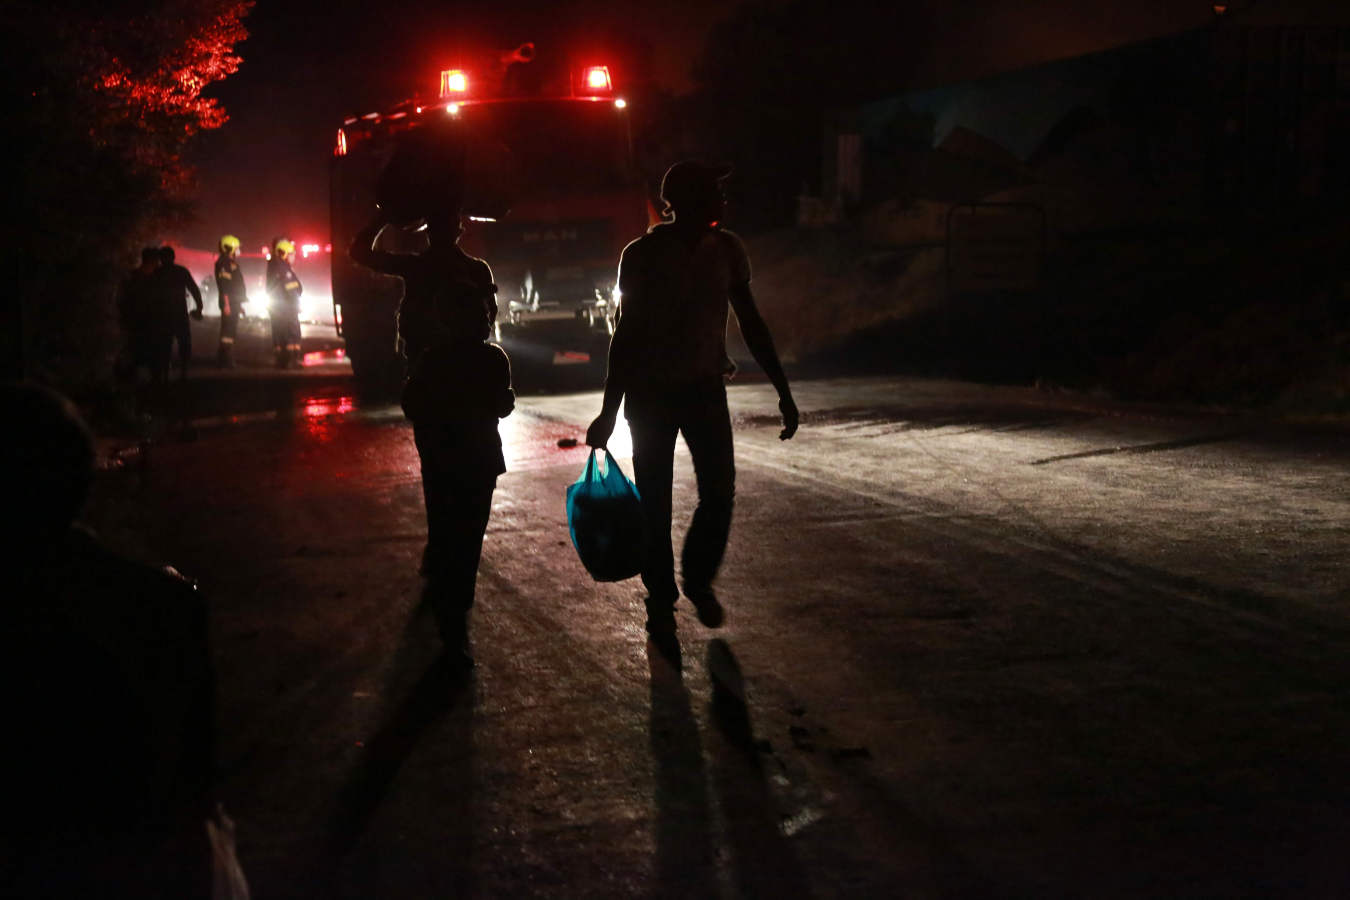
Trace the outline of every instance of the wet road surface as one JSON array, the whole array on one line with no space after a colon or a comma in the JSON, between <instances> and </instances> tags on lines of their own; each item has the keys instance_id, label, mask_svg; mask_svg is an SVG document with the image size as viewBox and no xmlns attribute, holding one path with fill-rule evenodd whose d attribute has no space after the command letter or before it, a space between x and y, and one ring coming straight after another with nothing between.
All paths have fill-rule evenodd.
<instances>
[{"instance_id":1,"label":"wet road surface","mask_svg":"<svg viewBox=\"0 0 1350 900\"><path fill-rule=\"evenodd\" d=\"M119 546L197 577L211 602L221 701L222 796L240 826L240 854L258 897L634 897L1343 896L1350 887L1350 787L1343 756L1350 730L1350 487L1347 438L1220 417L1124 410L1065 396L946 383L879 379L806 382L796 387L804 422L797 440L778 442L772 390L756 384L733 388L738 470L736 522L719 586L728 624L711 633L681 604L682 673L646 646L639 583L593 584L574 557L563 516L562 491L580 472L587 449L558 447L559 439L580 438L599 401L596 393L523 399L502 426L510 471L499 480L472 624L477 671L465 682L438 674L433 622L416 604L424 519L412 433L395 408L362 408L338 381L240 422L204 416L195 442L165 442L101 474L89 517ZM692 473L682 445L677 455L676 536L692 512ZM621 433L615 451L631 473Z\"/></svg>"}]
</instances>

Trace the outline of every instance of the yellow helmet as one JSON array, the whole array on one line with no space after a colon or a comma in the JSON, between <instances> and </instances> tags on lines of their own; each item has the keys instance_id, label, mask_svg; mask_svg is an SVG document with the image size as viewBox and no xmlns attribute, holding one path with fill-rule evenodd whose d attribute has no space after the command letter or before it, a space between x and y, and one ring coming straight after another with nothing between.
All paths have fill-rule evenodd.
<instances>
[{"instance_id":1,"label":"yellow helmet","mask_svg":"<svg viewBox=\"0 0 1350 900\"><path fill-rule=\"evenodd\" d=\"M219 243L220 251L225 254L237 253L241 245L239 239L232 235L227 234L221 237Z\"/></svg>"},{"instance_id":2,"label":"yellow helmet","mask_svg":"<svg viewBox=\"0 0 1350 900\"><path fill-rule=\"evenodd\" d=\"M294 245L290 240L284 239L280 239L275 246L276 252L283 257L288 257L293 256L295 251Z\"/></svg>"}]
</instances>

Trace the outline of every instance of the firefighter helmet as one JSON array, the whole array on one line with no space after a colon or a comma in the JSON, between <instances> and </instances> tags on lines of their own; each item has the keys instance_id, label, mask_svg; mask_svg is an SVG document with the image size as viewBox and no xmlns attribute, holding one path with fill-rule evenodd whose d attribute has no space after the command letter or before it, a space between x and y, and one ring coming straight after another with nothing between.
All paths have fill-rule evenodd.
<instances>
[{"instance_id":1,"label":"firefighter helmet","mask_svg":"<svg viewBox=\"0 0 1350 900\"><path fill-rule=\"evenodd\" d=\"M241 245L239 239L233 235L228 234L221 237L219 242L220 252L229 255L231 255L238 252Z\"/></svg>"},{"instance_id":2,"label":"firefighter helmet","mask_svg":"<svg viewBox=\"0 0 1350 900\"><path fill-rule=\"evenodd\" d=\"M277 241L275 245L276 253L284 258L290 257L294 255L295 249L293 242L284 238Z\"/></svg>"}]
</instances>

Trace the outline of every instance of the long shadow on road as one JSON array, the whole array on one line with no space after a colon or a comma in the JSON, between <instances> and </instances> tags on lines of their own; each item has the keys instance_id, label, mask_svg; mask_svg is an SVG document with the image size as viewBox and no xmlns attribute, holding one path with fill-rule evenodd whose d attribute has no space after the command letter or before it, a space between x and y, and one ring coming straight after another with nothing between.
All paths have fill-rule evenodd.
<instances>
[{"instance_id":1,"label":"long shadow on road","mask_svg":"<svg viewBox=\"0 0 1350 900\"><path fill-rule=\"evenodd\" d=\"M439 657L425 665L426 652L411 639L416 630L425 630L423 609L411 619L393 666L390 683L404 681L422 664L425 668L364 747L362 757L337 795L312 881L315 897L364 896L417 896L433 884L442 896L472 896L475 892L472 858L471 733L474 694L472 673L459 671ZM437 809L412 818L411 827L418 832L410 842L380 831L380 812L383 807L418 801L407 798L424 795L408 783L419 783L426 772L404 772L405 765L422 744L429 745L433 742L455 757L450 766L430 766L436 788L425 796ZM427 843L437 848L435 854L421 852ZM400 790L395 787L401 773L407 775ZM443 751L432 748L430 752L440 761ZM434 813L454 810L448 817ZM407 823L406 812L398 818Z\"/></svg>"},{"instance_id":2,"label":"long shadow on road","mask_svg":"<svg viewBox=\"0 0 1350 900\"><path fill-rule=\"evenodd\" d=\"M707 665L712 687L709 711L721 739L711 743L710 777L725 819L727 852L737 896L811 898L810 880L783 828L784 817L768 783L750 717L740 665L727 642L716 638L708 644Z\"/></svg>"},{"instance_id":3,"label":"long shadow on road","mask_svg":"<svg viewBox=\"0 0 1350 900\"><path fill-rule=\"evenodd\" d=\"M656 853L653 898L676 898L717 895L717 877L712 848L712 815L709 803L702 746L687 687L683 680L678 657L673 661L664 656L651 641L648 645L651 701L650 720L650 746L655 765Z\"/></svg>"},{"instance_id":4,"label":"long shadow on road","mask_svg":"<svg viewBox=\"0 0 1350 900\"><path fill-rule=\"evenodd\" d=\"M716 639L709 646L708 667L713 686L709 712L718 732L707 738L707 758L678 658L670 660L649 642L648 655L651 678L651 745L656 771L656 863L652 897L660 898L718 896L720 859L725 861L735 897L811 896L808 878L781 826L782 818L761 764L746 702L739 665L726 642ZM721 815L713 815L711 787Z\"/></svg>"}]
</instances>

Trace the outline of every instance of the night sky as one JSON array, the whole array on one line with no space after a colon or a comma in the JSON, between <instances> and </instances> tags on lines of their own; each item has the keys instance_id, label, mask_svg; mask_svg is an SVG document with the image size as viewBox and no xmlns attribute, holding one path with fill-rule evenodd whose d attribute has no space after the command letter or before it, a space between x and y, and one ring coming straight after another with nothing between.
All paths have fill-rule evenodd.
<instances>
[{"instance_id":1,"label":"night sky","mask_svg":"<svg viewBox=\"0 0 1350 900\"><path fill-rule=\"evenodd\" d=\"M525 41L584 40L601 47L607 42L646 47L653 81L679 94L690 88L689 66L710 27L731 13L735 5L713 0L683 0L679 3L621 4L576 0L561 2L462 3L407 0L401 4L259 0L246 23L251 37L237 49L245 62L238 73L209 92L223 102L231 117L225 128L204 137L194 159L200 168L199 222L178 238L187 246L210 248L225 231L239 235L247 251L280 233L301 240L327 241L327 172L334 132L344 116L376 110L407 96L451 62L457 47L513 47ZM931 85L970 78L1040 61L1079 54L1203 24L1212 14L1209 3L1168 0L1117 0L1089 5L1069 0L976 0L936 4L928 17L927 58L916 61L921 82ZM820 3L821 16L828 15L829 3Z\"/></svg>"}]
</instances>

